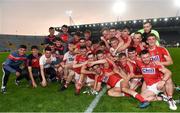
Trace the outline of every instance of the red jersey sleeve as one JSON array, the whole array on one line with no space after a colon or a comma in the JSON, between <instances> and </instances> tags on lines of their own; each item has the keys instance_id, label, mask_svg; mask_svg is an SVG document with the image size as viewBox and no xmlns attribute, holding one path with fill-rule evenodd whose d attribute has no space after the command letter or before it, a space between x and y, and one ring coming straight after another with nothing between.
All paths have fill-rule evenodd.
<instances>
[{"instance_id":1,"label":"red jersey sleeve","mask_svg":"<svg viewBox=\"0 0 180 113\"><path fill-rule=\"evenodd\" d=\"M163 47L161 49L162 54L167 56L171 56L170 55L167 49Z\"/></svg>"}]
</instances>

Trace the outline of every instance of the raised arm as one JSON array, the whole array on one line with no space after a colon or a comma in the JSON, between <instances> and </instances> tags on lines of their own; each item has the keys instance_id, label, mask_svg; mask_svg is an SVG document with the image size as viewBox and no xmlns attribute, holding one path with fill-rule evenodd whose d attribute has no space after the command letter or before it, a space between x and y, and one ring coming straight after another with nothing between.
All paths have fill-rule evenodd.
<instances>
[{"instance_id":1,"label":"raised arm","mask_svg":"<svg viewBox=\"0 0 180 113\"><path fill-rule=\"evenodd\" d=\"M119 52L120 52L128 48L130 44L132 39L130 38L132 37L127 37L129 38L127 43L123 43L125 44L119 48L118 51Z\"/></svg>"},{"instance_id":2,"label":"raised arm","mask_svg":"<svg viewBox=\"0 0 180 113\"><path fill-rule=\"evenodd\" d=\"M102 36L101 35L101 39L105 44L108 49L110 49L110 46L106 39Z\"/></svg>"}]
</instances>

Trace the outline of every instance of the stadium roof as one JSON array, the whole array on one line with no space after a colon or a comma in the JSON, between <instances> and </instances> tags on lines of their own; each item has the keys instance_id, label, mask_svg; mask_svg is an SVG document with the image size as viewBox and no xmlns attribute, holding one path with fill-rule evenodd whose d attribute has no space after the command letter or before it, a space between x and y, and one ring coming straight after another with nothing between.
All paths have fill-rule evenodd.
<instances>
[{"instance_id":1,"label":"stadium roof","mask_svg":"<svg viewBox=\"0 0 180 113\"><path fill-rule=\"evenodd\" d=\"M104 27L109 27L113 26L119 29L126 25L130 27L135 30L138 29L142 28L143 23L149 21L147 22L151 22L153 26L153 28L159 29L168 28L166 27L171 28L171 27L174 28L179 28L180 26L180 17L167 17L163 18L153 18L143 19L133 20L119 21L107 22L99 23L85 24L79 25L69 26L71 32L74 31L78 30L83 31L87 29L93 30L95 28L96 30ZM56 32L61 30L61 27L55 27Z\"/></svg>"}]
</instances>

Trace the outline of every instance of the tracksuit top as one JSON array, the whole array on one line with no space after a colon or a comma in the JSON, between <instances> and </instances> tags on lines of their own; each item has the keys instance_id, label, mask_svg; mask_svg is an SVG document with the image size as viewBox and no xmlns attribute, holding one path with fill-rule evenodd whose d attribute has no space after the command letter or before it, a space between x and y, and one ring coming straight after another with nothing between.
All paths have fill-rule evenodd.
<instances>
[{"instance_id":1,"label":"tracksuit top","mask_svg":"<svg viewBox=\"0 0 180 113\"><path fill-rule=\"evenodd\" d=\"M17 51L15 52L13 52L10 54L9 55L3 64L3 67L8 71L14 73L16 72L16 69L20 68L21 65L26 65L27 57L26 55L22 55L21 57Z\"/></svg>"}]
</instances>

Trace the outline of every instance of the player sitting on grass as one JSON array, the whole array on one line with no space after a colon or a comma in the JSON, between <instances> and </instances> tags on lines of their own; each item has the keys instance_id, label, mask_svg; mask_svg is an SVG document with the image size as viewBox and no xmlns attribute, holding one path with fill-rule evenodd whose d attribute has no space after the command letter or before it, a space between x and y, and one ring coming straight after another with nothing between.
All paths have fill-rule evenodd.
<instances>
[{"instance_id":1,"label":"player sitting on grass","mask_svg":"<svg viewBox=\"0 0 180 113\"><path fill-rule=\"evenodd\" d=\"M164 92L166 88L166 84L168 80L171 76L171 71L166 68L162 65L158 63L151 61L149 52L147 50L143 50L140 54L140 55L142 62L138 62L138 65L140 68L141 69L144 80L147 86L146 91L145 89L142 93L142 95L146 100L151 101L153 101L161 99L162 100L162 98L159 98L158 95L160 92ZM163 99L167 99L169 106L170 109L172 110L176 110L177 108L175 101L171 98L169 98L164 95L159 95L164 98Z\"/></svg>"},{"instance_id":2,"label":"player sitting on grass","mask_svg":"<svg viewBox=\"0 0 180 113\"><path fill-rule=\"evenodd\" d=\"M147 37L148 49L150 56L151 60L158 62L159 62L163 65L165 66L169 66L173 64L173 61L167 49L161 46L158 46L156 45L157 39L156 35L152 34L149 34ZM174 91L174 85L172 80L172 76L171 78L170 76L166 82L165 87L165 95L169 96L167 97L171 99L173 95Z\"/></svg>"}]
</instances>

